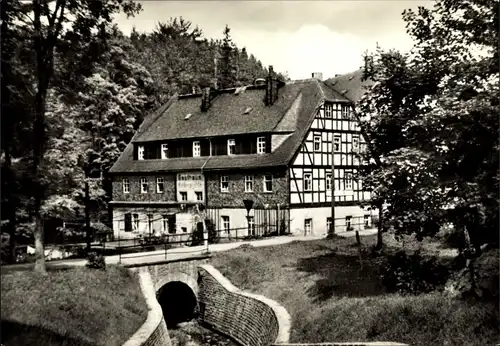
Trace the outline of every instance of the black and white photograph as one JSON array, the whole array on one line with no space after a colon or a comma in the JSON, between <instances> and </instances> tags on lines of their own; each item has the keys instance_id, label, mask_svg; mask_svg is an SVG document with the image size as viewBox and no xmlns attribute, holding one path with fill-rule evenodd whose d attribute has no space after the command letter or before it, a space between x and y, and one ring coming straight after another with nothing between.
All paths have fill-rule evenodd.
<instances>
[{"instance_id":1,"label":"black and white photograph","mask_svg":"<svg viewBox=\"0 0 500 346\"><path fill-rule=\"evenodd\" d=\"M500 219L500 91L499 28L500 0L119 0L1 0L0 191L1 346L500 346Z\"/></svg>"}]
</instances>

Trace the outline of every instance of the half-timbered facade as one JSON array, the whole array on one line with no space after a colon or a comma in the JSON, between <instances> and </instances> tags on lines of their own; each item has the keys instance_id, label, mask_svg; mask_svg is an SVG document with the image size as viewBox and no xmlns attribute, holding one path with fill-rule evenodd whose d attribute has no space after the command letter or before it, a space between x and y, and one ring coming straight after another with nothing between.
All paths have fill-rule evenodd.
<instances>
[{"instance_id":1,"label":"half-timbered facade","mask_svg":"<svg viewBox=\"0 0 500 346\"><path fill-rule=\"evenodd\" d=\"M142 233L191 233L200 220L198 211L201 204L206 210L206 217L222 232L239 236L273 232L325 235L331 221L332 195L334 199L336 232L371 226L371 213L359 207L359 202L369 198L369 194L354 177L360 163L357 153L364 150L364 141L352 110L352 101L330 81L326 83L316 78L285 83L276 80L270 67L270 74L263 83L245 87L222 90L205 89L202 94L176 96L154 113L147 116L134 137L111 170L113 178L113 200L111 206L114 233L122 238L134 237ZM251 200L250 211L244 204Z\"/></svg>"}]
</instances>

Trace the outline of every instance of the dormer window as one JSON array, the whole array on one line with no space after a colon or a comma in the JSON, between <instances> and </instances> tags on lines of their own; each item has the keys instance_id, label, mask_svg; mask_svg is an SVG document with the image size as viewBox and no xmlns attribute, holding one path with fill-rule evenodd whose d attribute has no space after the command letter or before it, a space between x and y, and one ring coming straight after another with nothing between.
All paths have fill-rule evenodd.
<instances>
[{"instance_id":1,"label":"dormer window","mask_svg":"<svg viewBox=\"0 0 500 346\"><path fill-rule=\"evenodd\" d=\"M201 149L200 142L198 141L194 141L193 144L193 157L199 157L201 153Z\"/></svg>"},{"instance_id":2,"label":"dormer window","mask_svg":"<svg viewBox=\"0 0 500 346\"><path fill-rule=\"evenodd\" d=\"M266 144L265 137L258 137L257 140L257 153L260 154L264 154L266 151Z\"/></svg>"},{"instance_id":3,"label":"dormer window","mask_svg":"<svg viewBox=\"0 0 500 346\"><path fill-rule=\"evenodd\" d=\"M143 145L139 145L138 148L138 160L144 160L144 157L145 149Z\"/></svg>"},{"instance_id":4,"label":"dormer window","mask_svg":"<svg viewBox=\"0 0 500 346\"><path fill-rule=\"evenodd\" d=\"M236 154L236 150L235 140L233 139L228 139L227 144L227 151L228 155L234 155Z\"/></svg>"},{"instance_id":5,"label":"dormer window","mask_svg":"<svg viewBox=\"0 0 500 346\"><path fill-rule=\"evenodd\" d=\"M161 144L161 159L167 159L168 157L168 144Z\"/></svg>"}]
</instances>

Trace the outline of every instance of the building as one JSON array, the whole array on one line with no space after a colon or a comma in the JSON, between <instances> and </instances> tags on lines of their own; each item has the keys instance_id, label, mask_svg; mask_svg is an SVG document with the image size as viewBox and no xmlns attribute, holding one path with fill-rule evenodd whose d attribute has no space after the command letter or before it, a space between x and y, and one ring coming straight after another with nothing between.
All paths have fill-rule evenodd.
<instances>
[{"instance_id":1,"label":"building","mask_svg":"<svg viewBox=\"0 0 500 346\"><path fill-rule=\"evenodd\" d=\"M200 220L198 205L203 204L207 218L221 233L236 236L259 235L276 232L288 232L299 234L325 235L331 221L332 193L335 199L335 232L371 227L371 213L358 206L359 201L369 199L370 195L354 177L359 161L356 153L365 147L349 95L356 99L356 92L347 87L361 89L359 76L339 76L323 83L321 74L313 74L314 78L284 83L276 79L271 66L266 79L259 79L251 86L222 90L206 89L200 94L175 96L159 109L146 117L133 138L110 171L113 181L113 199L110 203L114 234L123 238L135 237L139 234L163 233L190 234ZM332 158L334 168L332 180Z\"/></svg>"}]
</instances>

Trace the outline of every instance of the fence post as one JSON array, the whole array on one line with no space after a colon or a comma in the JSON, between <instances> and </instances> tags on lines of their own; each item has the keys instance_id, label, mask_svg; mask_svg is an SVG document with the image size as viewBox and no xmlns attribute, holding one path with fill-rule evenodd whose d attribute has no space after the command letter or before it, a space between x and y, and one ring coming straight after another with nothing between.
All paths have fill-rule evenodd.
<instances>
[{"instance_id":1,"label":"fence post","mask_svg":"<svg viewBox=\"0 0 500 346\"><path fill-rule=\"evenodd\" d=\"M165 259L167 259L167 243L164 244L165 254Z\"/></svg>"},{"instance_id":2,"label":"fence post","mask_svg":"<svg viewBox=\"0 0 500 346\"><path fill-rule=\"evenodd\" d=\"M358 248L360 264L361 269L363 269L362 252L361 246L361 242L359 232L357 229L355 233L356 235L356 240Z\"/></svg>"}]
</instances>

